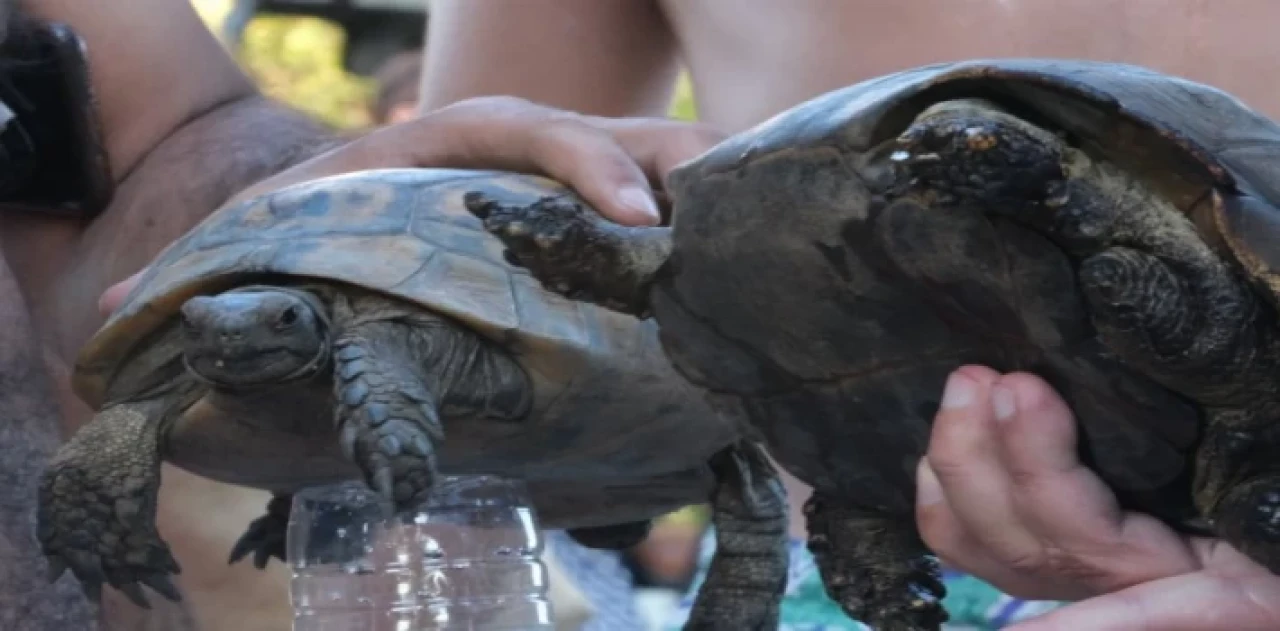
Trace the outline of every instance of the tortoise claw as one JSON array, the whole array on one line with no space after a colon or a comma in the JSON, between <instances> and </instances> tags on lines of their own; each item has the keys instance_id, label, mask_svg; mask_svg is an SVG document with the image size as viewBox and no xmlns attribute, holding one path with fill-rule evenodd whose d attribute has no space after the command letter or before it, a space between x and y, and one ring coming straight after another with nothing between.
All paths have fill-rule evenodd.
<instances>
[{"instance_id":1,"label":"tortoise claw","mask_svg":"<svg viewBox=\"0 0 1280 631\"><path fill-rule=\"evenodd\" d=\"M172 601L179 602L182 600L181 594L168 575L158 573L146 574L141 578L141 582L145 584L158 593Z\"/></svg>"},{"instance_id":2,"label":"tortoise claw","mask_svg":"<svg viewBox=\"0 0 1280 631\"><path fill-rule=\"evenodd\" d=\"M114 587L123 593L137 606L144 609L150 610L151 606L138 583L132 582L127 583L113 584Z\"/></svg>"},{"instance_id":3,"label":"tortoise claw","mask_svg":"<svg viewBox=\"0 0 1280 631\"><path fill-rule=\"evenodd\" d=\"M228 564L235 564L252 552L254 556L254 566L260 570L265 569L272 557L278 558L282 562L286 561L287 528L292 501L291 495L276 495L268 502L266 514L254 520L243 535L237 540L228 557Z\"/></svg>"}]
</instances>

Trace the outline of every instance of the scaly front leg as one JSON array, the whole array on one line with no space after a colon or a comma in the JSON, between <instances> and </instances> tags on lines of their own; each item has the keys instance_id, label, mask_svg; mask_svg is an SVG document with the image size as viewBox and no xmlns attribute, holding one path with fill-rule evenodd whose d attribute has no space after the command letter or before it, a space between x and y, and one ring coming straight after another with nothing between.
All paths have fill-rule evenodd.
<instances>
[{"instance_id":1,"label":"scaly front leg","mask_svg":"<svg viewBox=\"0 0 1280 631\"><path fill-rule=\"evenodd\" d=\"M181 599L169 576L181 570L155 527L161 463L160 442L166 411L174 408L168 398L116 404L102 410L58 451L43 478L39 492L38 537L50 564L50 580L55 580L69 567L91 600L99 601L104 582L121 591L140 607L150 608L139 584L145 584L173 601Z\"/></svg>"},{"instance_id":2,"label":"scaly front leg","mask_svg":"<svg viewBox=\"0 0 1280 631\"><path fill-rule=\"evenodd\" d=\"M529 409L531 391L524 372L515 361L475 333L430 314L408 312L404 306L376 299L366 299L354 306L354 324L346 326L334 343L336 418L343 452L361 468L370 487L394 503L399 511L423 502L436 477L436 444L444 438L441 412L450 417L520 419Z\"/></svg>"}]
</instances>

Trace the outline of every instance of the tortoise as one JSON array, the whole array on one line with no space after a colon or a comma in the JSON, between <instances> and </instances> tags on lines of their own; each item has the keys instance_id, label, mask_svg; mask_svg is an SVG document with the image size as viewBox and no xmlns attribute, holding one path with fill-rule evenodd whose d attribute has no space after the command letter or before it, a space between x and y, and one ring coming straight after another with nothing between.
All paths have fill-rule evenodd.
<instances>
[{"instance_id":1,"label":"tortoise","mask_svg":"<svg viewBox=\"0 0 1280 631\"><path fill-rule=\"evenodd\" d=\"M76 363L72 386L98 413L55 454L40 485L38 537L55 579L69 568L95 601L106 582L147 608L143 585L177 600L170 576L181 571L154 525L162 460L211 479L270 491L268 509L234 546L232 563L252 552L258 568L284 555L290 496L303 487L361 479L401 512L420 502L440 472L495 474L525 480L542 526L565 529L588 546L624 547L644 536L649 519L690 504L711 501L715 518L727 531L716 577L698 600L698 620L723 621L705 628L765 628L777 615L786 565L786 500L781 484L759 447L677 375L661 351L656 325L546 291L527 271L503 261L503 247L462 204L465 191L477 189L513 205L573 193L553 180L510 172L391 168L317 179L222 208L162 252L121 306L83 348Z\"/></svg>"},{"instance_id":2,"label":"tortoise","mask_svg":"<svg viewBox=\"0 0 1280 631\"><path fill-rule=\"evenodd\" d=\"M776 461L815 489L805 506L812 550L829 595L852 617L884 630L936 630L946 619L938 568L914 525L914 477L947 375L965 363L1040 374L1064 396L1081 423L1083 459L1112 487L1124 506L1152 514L1185 532L1217 535L1273 571L1280 570L1280 474L1272 463L1280 453L1277 296L1280 280L1280 127L1233 97L1209 86L1128 64L1027 58L944 63L903 70L817 96L733 137L674 169L665 180L674 216L669 226L620 227L566 197L517 206L469 191L466 205L545 286L572 298L659 322L664 351L686 379L709 393L718 409L756 427Z\"/></svg>"}]
</instances>

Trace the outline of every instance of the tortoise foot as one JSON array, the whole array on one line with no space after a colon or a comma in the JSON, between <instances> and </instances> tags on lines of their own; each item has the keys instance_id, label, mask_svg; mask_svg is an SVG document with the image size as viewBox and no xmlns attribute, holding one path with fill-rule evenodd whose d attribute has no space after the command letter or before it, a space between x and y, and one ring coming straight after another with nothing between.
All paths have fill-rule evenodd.
<instances>
[{"instance_id":1,"label":"tortoise foot","mask_svg":"<svg viewBox=\"0 0 1280 631\"><path fill-rule=\"evenodd\" d=\"M941 602L946 590L939 578L939 569L936 561L928 557L921 557L907 562L855 569L851 564L838 564L824 575L824 584L829 594L842 608L846 614L878 631L939 631L949 618Z\"/></svg>"},{"instance_id":2,"label":"tortoise foot","mask_svg":"<svg viewBox=\"0 0 1280 631\"><path fill-rule=\"evenodd\" d=\"M598 527L580 528L567 530L567 534L576 542L588 548L604 550L622 550L630 548L645 540L652 526L652 521L642 521Z\"/></svg>"},{"instance_id":3,"label":"tortoise foot","mask_svg":"<svg viewBox=\"0 0 1280 631\"><path fill-rule=\"evenodd\" d=\"M358 329L348 333L335 342L335 386L338 405L337 415L341 449L360 468L371 488L393 503L397 511L410 509L424 501L436 477L436 456L434 442L444 436L434 399L415 375L397 361L379 352L378 339L367 337Z\"/></svg>"},{"instance_id":4,"label":"tortoise foot","mask_svg":"<svg viewBox=\"0 0 1280 631\"><path fill-rule=\"evenodd\" d=\"M272 556L282 562L286 561L287 532L292 500L292 495L276 495L268 502L266 514L252 522L245 533L238 539L229 556L228 564L234 564L252 552L254 556L253 565L259 569L264 569Z\"/></svg>"},{"instance_id":5,"label":"tortoise foot","mask_svg":"<svg viewBox=\"0 0 1280 631\"><path fill-rule=\"evenodd\" d=\"M941 603L947 591L941 580L940 567L918 538L912 520L873 515L816 494L804 505L810 534L808 548L813 555L828 594L851 617L879 631L939 631L949 617Z\"/></svg>"},{"instance_id":6,"label":"tortoise foot","mask_svg":"<svg viewBox=\"0 0 1280 631\"><path fill-rule=\"evenodd\" d=\"M647 313L647 290L652 277L670 253L669 233L666 228L628 228L610 222L590 209L563 198L545 197L528 206L508 206L489 199L480 193L467 193L466 207L484 222L485 228L500 239L508 249L506 258L513 264L527 268L548 289L572 299L595 303L621 312L642 315Z\"/></svg>"},{"instance_id":7,"label":"tortoise foot","mask_svg":"<svg viewBox=\"0 0 1280 631\"><path fill-rule=\"evenodd\" d=\"M1251 559L1274 573L1280 574L1280 476L1275 475L1255 479L1235 487L1224 496L1213 516L1214 529L1232 546Z\"/></svg>"},{"instance_id":8,"label":"tortoise foot","mask_svg":"<svg viewBox=\"0 0 1280 631\"><path fill-rule=\"evenodd\" d=\"M37 534L42 550L48 559L50 582L57 580L68 568L79 581L86 595L94 602L100 602L102 585L111 584L141 608L151 607L140 585L146 585L173 602L182 598L169 576L180 573L180 568L155 526L157 497L160 483L155 422L149 417L147 405L124 404L106 408L62 446L46 471L40 485Z\"/></svg>"}]
</instances>

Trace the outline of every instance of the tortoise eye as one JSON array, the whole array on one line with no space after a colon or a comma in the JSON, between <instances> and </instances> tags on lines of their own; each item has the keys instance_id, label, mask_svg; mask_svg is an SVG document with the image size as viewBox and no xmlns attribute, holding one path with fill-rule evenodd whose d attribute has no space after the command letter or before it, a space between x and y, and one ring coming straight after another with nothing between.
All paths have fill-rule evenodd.
<instances>
[{"instance_id":1,"label":"tortoise eye","mask_svg":"<svg viewBox=\"0 0 1280 631\"><path fill-rule=\"evenodd\" d=\"M278 324L281 328L285 328L291 326L297 322L300 316L298 308L295 306L291 306L281 313L278 319Z\"/></svg>"}]
</instances>

